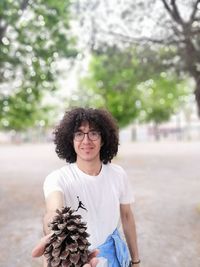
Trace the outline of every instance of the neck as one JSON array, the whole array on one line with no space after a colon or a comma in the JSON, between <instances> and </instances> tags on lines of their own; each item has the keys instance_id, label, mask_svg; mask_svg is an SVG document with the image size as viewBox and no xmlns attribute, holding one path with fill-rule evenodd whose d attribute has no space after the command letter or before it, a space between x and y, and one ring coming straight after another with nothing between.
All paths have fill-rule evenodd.
<instances>
[{"instance_id":1,"label":"neck","mask_svg":"<svg viewBox=\"0 0 200 267\"><path fill-rule=\"evenodd\" d=\"M82 161L77 159L77 162L76 162L79 169L85 173L92 176L96 176L100 173L102 165L101 161L95 162L96 163L92 162L87 162L86 164L85 160L83 163Z\"/></svg>"}]
</instances>

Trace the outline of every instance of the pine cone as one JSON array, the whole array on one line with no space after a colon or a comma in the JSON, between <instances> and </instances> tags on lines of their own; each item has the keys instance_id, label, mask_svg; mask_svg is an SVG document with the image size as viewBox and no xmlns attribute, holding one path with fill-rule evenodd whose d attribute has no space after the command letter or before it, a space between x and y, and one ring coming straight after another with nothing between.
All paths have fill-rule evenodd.
<instances>
[{"instance_id":1,"label":"pine cone","mask_svg":"<svg viewBox=\"0 0 200 267\"><path fill-rule=\"evenodd\" d=\"M53 233L47 245L46 244L44 255L47 259L48 267L59 267L57 266L66 267L80 267L84 265L84 264L88 262L88 255L89 253L88 248L90 244L86 238L90 235L86 232L87 226L86 228L86 223L81 220L82 219L81 215L74 214L75 210L73 210L69 207L65 207L60 210L56 210L57 214L53 219L53 220L49 225Z\"/></svg>"}]
</instances>

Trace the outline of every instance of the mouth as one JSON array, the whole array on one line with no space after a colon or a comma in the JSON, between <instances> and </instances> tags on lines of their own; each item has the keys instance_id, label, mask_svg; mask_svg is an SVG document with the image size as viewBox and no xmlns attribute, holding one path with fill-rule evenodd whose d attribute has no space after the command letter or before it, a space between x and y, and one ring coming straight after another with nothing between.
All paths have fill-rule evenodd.
<instances>
[{"instance_id":1,"label":"mouth","mask_svg":"<svg viewBox=\"0 0 200 267\"><path fill-rule=\"evenodd\" d=\"M93 147L82 147L81 150L85 151L89 151L93 149Z\"/></svg>"}]
</instances>

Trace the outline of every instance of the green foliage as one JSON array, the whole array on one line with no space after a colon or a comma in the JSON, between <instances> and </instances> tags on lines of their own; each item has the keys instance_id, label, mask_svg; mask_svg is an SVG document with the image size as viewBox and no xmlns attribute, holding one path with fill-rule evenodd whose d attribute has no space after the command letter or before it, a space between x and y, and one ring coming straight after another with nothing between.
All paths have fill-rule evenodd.
<instances>
[{"instance_id":1,"label":"green foliage","mask_svg":"<svg viewBox=\"0 0 200 267\"><path fill-rule=\"evenodd\" d=\"M139 119L140 121L151 122L158 124L169 120L171 115L180 107L180 105L184 103L185 99L189 92L188 85L187 87L186 81L180 81L175 75L168 73L163 72L157 75L156 75L151 79L139 84L139 88L141 91L141 107Z\"/></svg>"},{"instance_id":2,"label":"green foliage","mask_svg":"<svg viewBox=\"0 0 200 267\"><path fill-rule=\"evenodd\" d=\"M33 126L37 120L41 115L41 101L47 91L55 91L57 87L56 80L58 73L57 61L61 58L66 58L73 57L77 54L74 48L75 40L69 34L69 1L37 0L36 1L26 0L16 1L12 0L2 0L0 4L0 97L0 128L18 129L18 130Z\"/></svg>"},{"instance_id":3,"label":"green foliage","mask_svg":"<svg viewBox=\"0 0 200 267\"><path fill-rule=\"evenodd\" d=\"M138 63L133 61L135 60L129 58L129 55L124 53L117 50L113 51L109 49L107 54L94 55L91 61L89 75L81 81L81 88L78 93L76 93L77 98L73 101L71 101L71 105L77 105L99 107L103 107L109 110L114 116L118 121L120 127L127 125L131 121L133 117L137 116L138 112L137 108L133 102L137 100L139 91L135 90L137 81L132 67Z\"/></svg>"},{"instance_id":4,"label":"green foliage","mask_svg":"<svg viewBox=\"0 0 200 267\"><path fill-rule=\"evenodd\" d=\"M85 78L81 82L81 87L78 93L76 93L76 99L70 103L73 105L79 105L100 107L104 107L108 109L118 121L120 127L126 126L136 118L141 121L153 121L156 123L160 123L169 119L172 114L180 104L180 99L187 94L187 87L182 85L175 74L164 72L165 66L161 60L155 60L154 56L158 51L145 50L142 57L142 53L134 48L122 50L115 48L108 48L106 52L94 54L91 61L89 72ZM163 56L164 51L160 51L160 57ZM165 53L170 52L166 50Z\"/></svg>"},{"instance_id":5,"label":"green foliage","mask_svg":"<svg viewBox=\"0 0 200 267\"><path fill-rule=\"evenodd\" d=\"M27 89L23 91L19 91L15 94L7 97L3 97L0 100L1 114L0 121L1 119L2 128L10 130L15 129L13 130L20 131L24 131L28 128L35 127L42 123L42 127L48 125L52 123L52 119L49 113L53 111L53 106L47 105L42 105L37 99L42 99L41 92L35 91L37 92L32 92Z\"/></svg>"}]
</instances>

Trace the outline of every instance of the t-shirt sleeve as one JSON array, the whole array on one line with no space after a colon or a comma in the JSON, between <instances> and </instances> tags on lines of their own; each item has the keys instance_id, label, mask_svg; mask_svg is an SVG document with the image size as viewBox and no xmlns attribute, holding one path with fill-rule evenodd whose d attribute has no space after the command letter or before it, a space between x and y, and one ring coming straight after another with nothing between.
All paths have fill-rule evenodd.
<instances>
[{"instance_id":1,"label":"t-shirt sleeve","mask_svg":"<svg viewBox=\"0 0 200 267\"><path fill-rule=\"evenodd\" d=\"M43 190L45 198L52 192L56 191L60 191L63 192L63 188L61 178L60 180L60 176L57 171L54 171L54 172L48 175L45 180L43 186Z\"/></svg>"},{"instance_id":2,"label":"t-shirt sleeve","mask_svg":"<svg viewBox=\"0 0 200 267\"><path fill-rule=\"evenodd\" d=\"M120 197L119 202L120 200L120 204L129 204L134 202L135 200L134 195L130 181L125 171L123 170L122 180L122 184Z\"/></svg>"}]
</instances>

